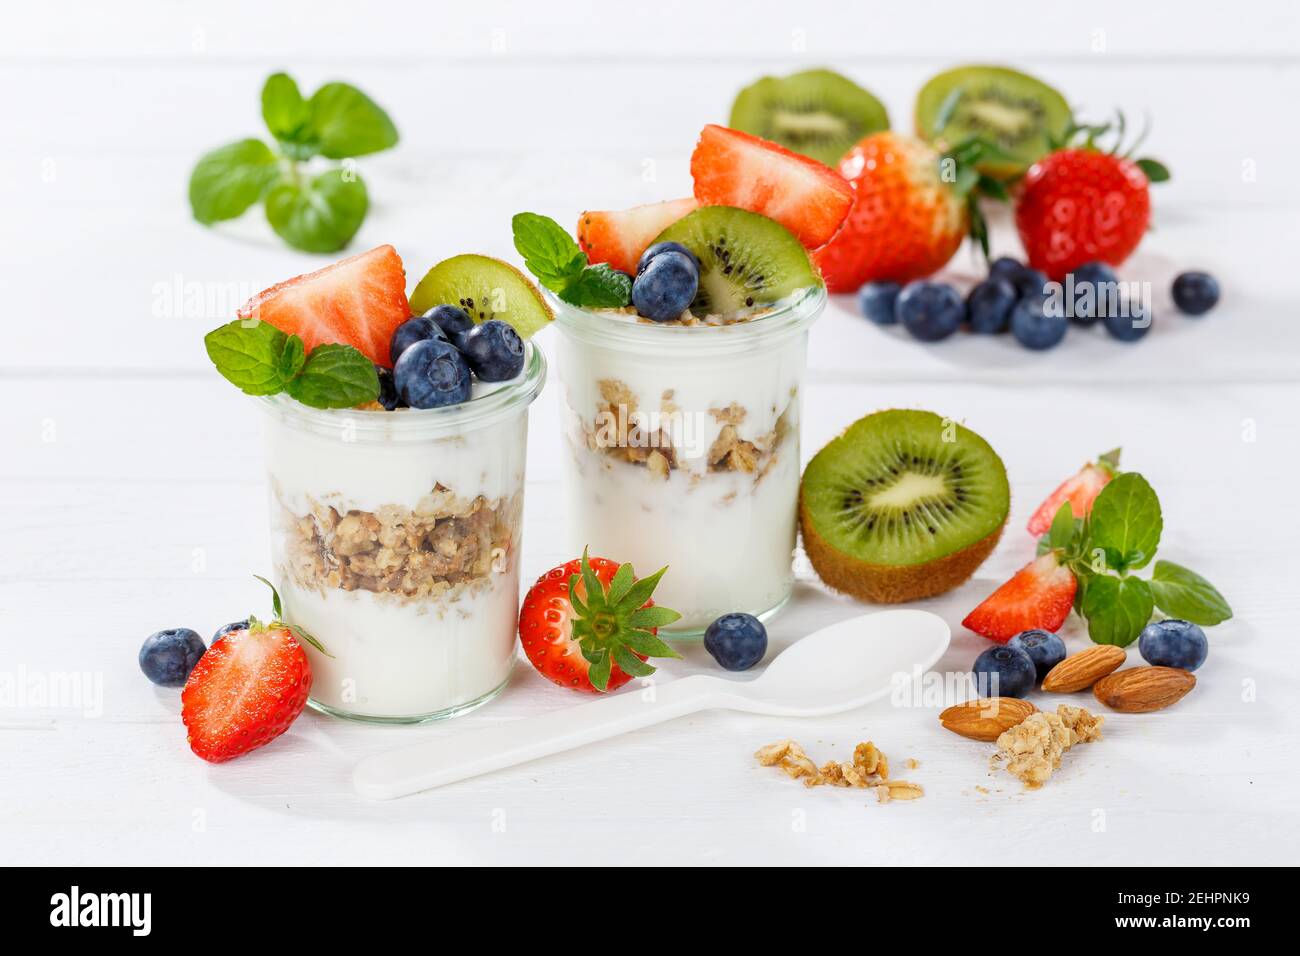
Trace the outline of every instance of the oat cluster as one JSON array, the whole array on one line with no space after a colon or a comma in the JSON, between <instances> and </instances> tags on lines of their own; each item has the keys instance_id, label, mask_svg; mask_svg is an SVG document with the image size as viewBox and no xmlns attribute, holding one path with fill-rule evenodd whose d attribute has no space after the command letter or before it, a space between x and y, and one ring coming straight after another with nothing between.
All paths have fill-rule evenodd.
<instances>
[{"instance_id":1,"label":"oat cluster","mask_svg":"<svg viewBox=\"0 0 1300 956\"><path fill-rule=\"evenodd\" d=\"M994 766L1004 762L1006 770L1021 780L1027 789L1039 789L1060 766L1062 755L1075 744L1093 742L1102 738L1101 728L1105 717L1092 715L1087 709L1061 704L1055 714L1036 712L1017 725L1003 732L997 739L998 753L992 758Z\"/></svg>"},{"instance_id":2,"label":"oat cluster","mask_svg":"<svg viewBox=\"0 0 1300 956\"><path fill-rule=\"evenodd\" d=\"M806 787L813 787L822 785L874 790L878 802L885 803L892 799L905 800L917 799L924 794L920 785L901 780L890 780L888 758L870 741L857 744L852 759L847 762L830 761L819 767L810 759L796 741L787 739L762 747L755 755L761 766L775 766L794 779L801 779ZM915 761L909 761L909 766L915 766Z\"/></svg>"}]
</instances>

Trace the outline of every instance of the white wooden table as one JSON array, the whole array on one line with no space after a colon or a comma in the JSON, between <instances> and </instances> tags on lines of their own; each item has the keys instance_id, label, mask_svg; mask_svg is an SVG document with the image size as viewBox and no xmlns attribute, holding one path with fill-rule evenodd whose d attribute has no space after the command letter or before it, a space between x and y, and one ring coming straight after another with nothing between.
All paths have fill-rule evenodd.
<instances>
[{"instance_id":1,"label":"white wooden table","mask_svg":"<svg viewBox=\"0 0 1300 956\"><path fill-rule=\"evenodd\" d=\"M0 863L982 863L1018 843L1033 863L1292 863L1300 838L1293 802L1300 756L1296 485L1300 459L1300 328L1295 263L1300 226L1293 105L1300 97L1300 36L1293 4L1179 5L1176 11L1114 1L1077 9L955 9L949 16L825 3L749 3L742 18L720 5L474 4L472 14L413 4L172 4L157 0L121 10L87 2L12 11L1 34L0 287L6 309L0 365L0 692ZM1003 454L1013 485L1012 523L999 550L965 587L921 605L947 618L956 637L939 670L965 671L985 641L960 629L961 617L1033 552L1023 525L1035 503L1085 459L1117 444L1160 493L1167 523L1161 554L1199 569L1227 595L1238 616L1215 630L1195 694L1162 714L1108 717L1106 741L1081 751L1037 794L985 769L990 749L941 731L932 711L878 704L837 718L801 721L712 713L398 802L369 803L350 792L351 764L384 748L568 706L576 699L521 665L504 696L457 722L418 728L373 728L307 714L275 745L222 767L203 764L186 750L175 692L151 688L134 663L140 640L160 626L190 625L205 634L265 602L250 573L267 568L265 499L255 410L208 367L200 339L253 290L321 263L278 244L257 214L215 231L190 222L184 192L190 165L202 150L259 131L258 93L265 74L286 67L308 88L335 77L358 83L392 112L404 136L398 150L361 162L374 202L355 249L392 241L416 276L441 257L469 249L510 257L509 216L525 208L572 220L578 212L688 194L687 156L701 124L723 120L733 91L758 74L826 62L876 90L903 127L918 83L942 66L970 60L1010 61L1051 80L1095 114L1117 104L1156 120L1147 151L1168 161L1176 178L1155 193L1156 227L1125 273L1165 289L1177 270L1200 265L1220 276L1224 303L1200 322L1179 317L1160 299L1154 332L1136 347L1075 331L1052 353L1028 354L1006 339L963 337L930 348L869 325L837 301L813 331L803 437L805 458L854 418L886 406L926 407L963 419ZM789 735L821 758L871 738L927 790L919 802L870 807L860 792L804 788L754 764L755 747ZM523 572L528 580L560 561L557 397L548 387L532 415ZM770 628L775 648L863 608L823 590L804 566L794 603ZM97 707L35 697L67 675L85 674ZM664 677L713 669L698 646ZM1016 253L1014 234L999 221L994 251ZM976 274L966 250L948 270L960 280ZM1065 630L1073 649L1087 643L1074 619Z\"/></svg>"}]
</instances>

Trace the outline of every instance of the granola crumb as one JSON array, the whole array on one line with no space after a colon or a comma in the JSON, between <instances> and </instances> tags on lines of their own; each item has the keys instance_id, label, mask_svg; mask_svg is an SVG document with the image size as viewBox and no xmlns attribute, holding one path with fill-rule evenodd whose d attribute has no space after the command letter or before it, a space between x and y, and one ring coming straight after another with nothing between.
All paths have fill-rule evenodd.
<instances>
[{"instance_id":1,"label":"granola crumb","mask_svg":"<svg viewBox=\"0 0 1300 956\"><path fill-rule=\"evenodd\" d=\"M851 761L829 761L818 768L796 741L787 739L760 748L754 755L761 765L776 767L795 779L801 779L806 787L824 786L873 790L880 804L892 800L912 800L921 797L924 792L922 786L907 781L890 779L888 758L870 741L860 743L855 747Z\"/></svg>"},{"instance_id":2,"label":"granola crumb","mask_svg":"<svg viewBox=\"0 0 1300 956\"><path fill-rule=\"evenodd\" d=\"M920 765L919 761L914 758L909 757L905 762L906 769L917 769Z\"/></svg>"},{"instance_id":3,"label":"granola crumb","mask_svg":"<svg viewBox=\"0 0 1300 956\"><path fill-rule=\"evenodd\" d=\"M1077 743L1097 741L1102 737L1100 728L1104 720L1082 708L1060 705L1056 714L1035 712L1020 723L1004 732L997 738L998 753L990 760L990 769L996 769L1002 760L1006 760L1005 769L1031 790L1040 788L1060 766L1062 755Z\"/></svg>"}]
</instances>

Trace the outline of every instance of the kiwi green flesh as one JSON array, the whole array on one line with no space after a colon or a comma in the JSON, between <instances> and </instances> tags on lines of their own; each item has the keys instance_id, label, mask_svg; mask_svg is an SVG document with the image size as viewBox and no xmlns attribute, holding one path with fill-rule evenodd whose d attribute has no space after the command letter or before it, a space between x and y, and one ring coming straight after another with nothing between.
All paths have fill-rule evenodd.
<instances>
[{"instance_id":1,"label":"kiwi green flesh","mask_svg":"<svg viewBox=\"0 0 1300 956\"><path fill-rule=\"evenodd\" d=\"M1009 488L1003 463L987 442L971 431L928 411L890 410L862 418L813 457L804 474L801 497L808 523L826 546L848 560L881 567L918 567L965 550L1000 530L1009 512Z\"/></svg>"},{"instance_id":2,"label":"kiwi green flesh","mask_svg":"<svg viewBox=\"0 0 1300 956\"><path fill-rule=\"evenodd\" d=\"M410 298L412 314L421 314L438 305L454 305L464 309L476 323L494 319L507 321L525 340L552 320L553 314L534 285L518 270L501 260L474 254L463 254L442 261L429 270L416 287Z\"/></svg>"},{"instance_id":3,"label":"kiwi green flesh","mask_svg":"<svg viewBox=\"0 0 1300 956\"><path fill-rule=\"evenodd\" d=\"M774 304L798 291L821 283L806 250L796 237L777 222L759 214L732 207L708 206L692 212L664 230L653 242L677 241L692 251L700 261L700 279L697 294L689 308L697 316L715 315L728 316Z\"/></svg>"},{"instance_id":4,"label":"kiwi green flesh","mask_svg":"<svg viewBox=\"0 0 1300 956\"><path fill-rule=\"evenodd\" d=\"M1012 174L1023 170L1049 150L1049 139L1063 135L1071 119L1070 106L1058 91L1031 76L1002 67L970 66L943 72L928 81L918 95L916 107L917 133L942 148L949 148L973 136L984 138L1000 148L1009 157L985 160L977 165L985 172ZM959 94L943 128L935 130L935 124L951 99Z\"/></svg>"},{"instance_id":5,"label":"kiwi green flesh","mask_svg":"<svg viewBox=\"0 0 1300 956\"><path fill-rule=\"evenodd\" d=\"M847 150L865 136L889 128L887 110L876 97L841 75L829 70L817 69L782 77L764 77L742 90L734 101L729 123L731 127L778 143L789 149L834 167Z\"/></svg>"}]
</instances>

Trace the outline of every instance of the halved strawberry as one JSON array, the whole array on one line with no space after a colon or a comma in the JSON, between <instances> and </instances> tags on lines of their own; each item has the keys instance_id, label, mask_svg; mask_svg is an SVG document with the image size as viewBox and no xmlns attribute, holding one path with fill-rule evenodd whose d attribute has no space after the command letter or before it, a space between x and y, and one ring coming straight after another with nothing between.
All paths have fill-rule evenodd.
<instances>
[{"instance_id":1,"label":"halved strawberry","mask_svg":"<svg viewBox=\"0 0 1300 956\"><path fill-rule=\"evenodd\" d=\"M694 197L642 205L619 211L586 211L580 216L577 231L578 242L592 264L607 263L613 268L634 275L641 255L662 231L698 207L699 203Z\"/></svg>"},{"instance_id":2,"label":"halved strawberry","mask_svg":"<svg viewBox=\"0 0 1300 956\"><path fill-rule=\"evenodd\" d=\"M251 617L247 628L230 631L213 643L192 670L182 693L182 716L192 751L201 758L214 763L223 762L267 744L286 731L303 710L313 681L309 660L291 628L277 620L265 625Z\"/></svg>"},{"instance_id":3,"label":"halved strawberry","mask_svg":"<svg viewBox=\"0 0 1300 956\"><path fill-rule=\"evenodd\" d=\"M1035 511L1027 525L1028 531L1035 536L1040 536L1048 531L1057 512L1066 500L1070 501L1074 518L1086 517L1091 509L1093 502L1102 489L1118 472L1120 449L1117 448L1099 457L1096 462L1085 465L1080 471L1060 485Z\"/></svg>"},{"instance_id":4,"label":"halved strawberry","mask_svg":"<svg viewBox=\"0 0 1300 956\"><path fill-rule=\"evenodd\" d=\"M638 581L631 565L590 557L581 557L543 574L526 594L518 621L521 644L532 665L544 676L561 686L588 692L608 692L623 686L634 676L647 676L656 670L645 662L648 657L680 657L657 637L657 628L671 623L681 616L673 610L655 606L650 596L666 569Z\"/></svg>"},{"instance_id":5,"label":"halved strawberry","mask_svg":"<svg viewBox=\"0 0 1300 956\"><path fill-rule=\"evenodd\" d=\"M339 343L354 346L377 364L390 368L389 346L393 331L411 315L406 293L406 280L402 263L392 245L384 245L319 270L279 283L251 298L238 312L239 318L256 318L269 323L287 334L298 334L309 353L318 344Z\"/></svg>"},{"instance_id":6,"label":"halved strawberry","mask_svg":"<svg viewBox=\"0 0 1300 956\"><path fill-rule=\"evenodd\" d=\"M853 189L839 173L822 164L756 136L715 125L704 127L691 159L695 196L701 204L739 207L774 219L795 234L807 249L814 249L829 241L848 214L853 201Z\"/></svg>"},{"instance_id":7,"label":"halved strawberry","mask_svg":"<svg viewBox=\"0 0 1300 956\"><path fill-rule=\"evenodd\" d=\"M1069 568L1060 564L1054 552L1042 555L1019 571L966 616L962 623L967 628L998 643L1005 643L1022 631L1034 629L1056 631L1070 614L1077 586L1076 580Z\"/></svg>"}]
</instances>

